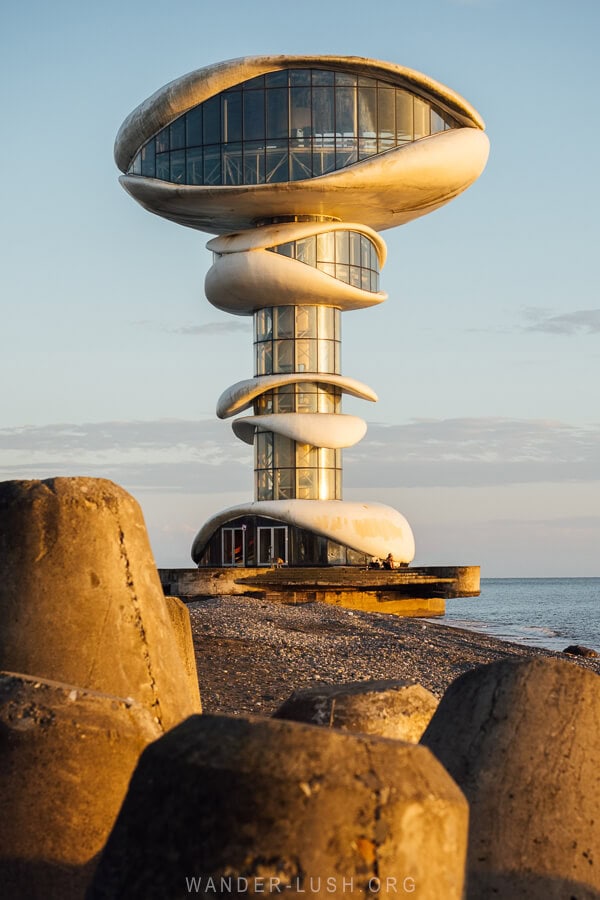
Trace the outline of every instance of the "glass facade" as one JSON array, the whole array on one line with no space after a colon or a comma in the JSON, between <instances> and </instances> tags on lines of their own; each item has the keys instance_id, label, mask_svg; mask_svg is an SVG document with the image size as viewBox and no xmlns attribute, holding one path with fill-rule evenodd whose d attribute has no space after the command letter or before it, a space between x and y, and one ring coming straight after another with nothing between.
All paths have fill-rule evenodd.
<instances>
[{"instance_id":1,"label":"glass facade","mask_svg":"<svg viewBox=\"0 0 600 900\"><path fill-rule=\"evenodd\" d=\"M300 372L340 374L341 320L340 310L331 307L308 305L267 308L257 311L254 316L255 375L261 375Z\"/></svg>"},{"instance_id":2,"label":"glass facade","mask_svg":"<svg viewBox=\"0 0 600 900\"><path fill-rule=\"evenodd\" d=\"M336 231L313 236L267 248L268 250L297 260L314 267L337 279L363 290L374 292L379 291L379 263L375 246L369 238L356 232Z\"/></svg>"},{"instance_id":3,"label":"glass facade","mask_svg":"<svg viewBox=\"0 0 600 900\"><path fill-rule=\"evenodd\" d=\"M255 437L255 476L256 500L303 499L317 499L322 500L341 499L342 493L341 451L327 448L320 448L294 441L284 436L267 432L258 432Z\"/></svg>"},{"instance_id":4,"label":"glass facade","mask_svg":"<svg viewBox=\"0 0 600 900\"><path fill-rule=\"evenodd\" d=\"M448 114L415 95L386 82L343 72L319 69L291 69L258 76L209 99L185 113L149 140L136 156L127 173L187 185L232 185L273 183L302 180L322 175L435 133L460 126Z\"/></svg>"},{"instance_id":5,"label":"glass facade","mask_svg":"<svg viewBox=\"0 0 600 900\"><path fill-rule=\"evenodd\" d=\"M255 375L306 372L340 374L341 312L333 307L300 305L268 308L257 311L254 316L255 344ZM304 444L274 433L260 432L255 435L255 496L257 500L286 499L342 499L341 451ZM301 382L282 386L260 396L254 402L255 414L310 412L339 413L341 405L340 389L332 386Z\"/></svg>"}]
</instances>

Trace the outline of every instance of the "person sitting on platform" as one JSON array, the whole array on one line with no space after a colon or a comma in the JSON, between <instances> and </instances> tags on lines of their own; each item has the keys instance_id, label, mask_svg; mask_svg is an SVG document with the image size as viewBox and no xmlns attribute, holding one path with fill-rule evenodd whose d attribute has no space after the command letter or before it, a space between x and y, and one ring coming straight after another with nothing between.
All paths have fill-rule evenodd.
<instances>
[{"instance_id":1,"label":"person sitting on platform","mask_svg":"<svg viewBox=\"0 0 600 900\"><path fill-rule=\"evenodd\" d=\"M383 568L390 570L396 568L396 564L393 557L391 551L386 558L383 563Z\"/></svg>"}]
</instances>

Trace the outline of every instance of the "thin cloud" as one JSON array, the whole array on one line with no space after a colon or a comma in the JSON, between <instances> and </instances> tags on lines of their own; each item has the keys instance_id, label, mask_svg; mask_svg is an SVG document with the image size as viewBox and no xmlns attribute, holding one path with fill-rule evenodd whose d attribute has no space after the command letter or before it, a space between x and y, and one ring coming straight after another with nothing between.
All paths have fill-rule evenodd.
<instances>
[{"instance_id":1,"label":"thin cloud","mask_svg":"<svg viewBox=\"0 0 600 900\"><path fill-rule=\"evenodd\" d=\"M214 322L196 326L188 326L172 329L172 333L187 335L216 335L238 333L242 332L247 334L252 328L250 321L231 320L223 322Z\"/></svg>"},{"instance_id":2,"label":"thin cloud","mask_svg":"<svg viewBox=\"0 0 600 900\"><path fill-rule=\"evenodd\" d=\"M353 489L413 487L463 487L542 483L600 482L600 424L584 427L548 420L467 417L450 419L419 419L399 425L371 424L365 440L344 452L345 485ZM217 421L164 420L28 426L0 430L0 479L48 477L52 475L87 475L110 478L130 489L207 494L241 489L252 495L252 449L235 438L228 422Z\"/></svg>"},{"instance_id":3,"label":"thin cloud","mask_svg":"<svg viewBox=\"0 0 600 900\"><path fill-rule=\"evenodd\" d=\"M523 314L528 321L523 330L529 332L537 332L561 335L592 334L600 334L600 308L578 310L567 313L557 314L545 308L528 307L524 309Z\"/></svg>"}]
</instances>

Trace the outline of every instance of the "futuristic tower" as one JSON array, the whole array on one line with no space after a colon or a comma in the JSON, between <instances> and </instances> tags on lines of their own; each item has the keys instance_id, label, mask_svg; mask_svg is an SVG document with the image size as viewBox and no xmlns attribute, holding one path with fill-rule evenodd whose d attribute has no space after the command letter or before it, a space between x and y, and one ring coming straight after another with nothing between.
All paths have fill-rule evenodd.
<instances>
[{"instance_id":1,"label":"futuristic tower","mask_svg":"<svg viewBox=\"0 0 600 900\"><path fill-rule=\"evenodd\" d=\"M215 258L205 282L206 297L220 310L254 319L254 376L229 387L218 400L217 415L222 418L250 412L233 420L235 436L255 447L255 500L216 514L199 531L192 548L193 561L206 566L259 566L279 560L290 565L363 565L368 558L392 556L405 565L414 558L414 539L408 522L398 511L381 504L343 502L341 450L359 442L367 430L363 419L341 413L343 394L376 401L373 389L341 373L341 313L382 303L388 296L378 288L387 249L378 232L436 210L466 189L485 168L489 145L480 116L461 96L415 71L388 63L355 57L273 56L238 59L199 69L168 84L143 103L124 121L116 139L115 156L123 186L144 208L180 224L218 235L207 243Z\"/></svg>"}]
</instances>

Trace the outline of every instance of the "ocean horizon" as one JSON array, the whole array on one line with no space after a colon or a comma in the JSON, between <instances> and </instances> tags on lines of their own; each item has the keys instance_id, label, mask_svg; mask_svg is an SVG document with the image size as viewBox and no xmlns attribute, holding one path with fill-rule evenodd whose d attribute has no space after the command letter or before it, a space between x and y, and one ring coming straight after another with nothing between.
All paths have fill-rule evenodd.
<instances>
[{"instance_id":1,"label":"ocean horizon","mask_svg":"<svg viewBox=\"0 0 600 900\"><path fill-rule=\"evenodd\" d=\"M446 601L446 616L434 620L450 626L485 634L507 641L559 651L571 644L580 644L600 652L600 577L580 577L576 578L481 578L481 596L473 598L457 598Z\"/></svg>"}]
</instances>

